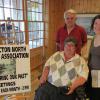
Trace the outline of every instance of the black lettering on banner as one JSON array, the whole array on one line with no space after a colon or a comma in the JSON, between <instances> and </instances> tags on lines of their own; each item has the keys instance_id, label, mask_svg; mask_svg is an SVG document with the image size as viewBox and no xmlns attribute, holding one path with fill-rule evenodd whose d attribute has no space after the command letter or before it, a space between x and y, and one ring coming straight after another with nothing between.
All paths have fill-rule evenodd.
<instances>
[{"instance_id":1,"label":"black lettering on banner","mask_svg":"<svg viewBox=\"0 0 100 100\"><path fill-rule=\"evenodd\" d=\"M26 51L26 47L12 47L12 52L22 52Z\"/></svg>"},{"instance_id":2,"label":"black lettering on banner","mask_svg":"<svg viewBox=\"0 0 100 100\"><path fill-rule=\"evenodd\" d=\"M4 87L11 86L15 86L16 85L15 81L11 81L13 82L4 82L0 83L0 87Z\"/></svg>"},{"instance_id":3,"label":"black lettering on banner","mask_svg":"<svg viewBox=\"0 0 100 100\"><path fill-rule=\"evenodd\" d=\"M5 76L0 76L0 81L3 80L8 80L8 75L3 75Z\"/></svg>"},{"instance_id":4,"label":"black lettering on banner","mask_svg":"<svg viewBox=\"0 0 100 100\"><path fill-rule=\"evenodd\" d=\"M7 88L1 88L1 93L8 92L12 92L21 90L20 89L20 87L11 87Z\"/></svg>"},{"instance_id":5,"label":"black lettering on banner","mask_svg":"<svg viewBox=\"0 0 100 100\"><path fill-rule=\"evenodd\" d=\"M11 52L11 51L10 47L0 47L0 52Z\"/></svg>"},{"instance_id":6,"label":"black lettering on banner","mask_svg":"<svg viewBox=\"0 0 100 100\"><path fill-rule=\"evenodd\" d=\"M11 87L10 86L9 91L19 91L20 89L20 87Z\"/></svg>"},{"instance_id":7,"label":"black lettering on banner","mask_svg":"<svg viewBox=\"0 0 100 100\"><path fill-rule=\"evenodd\" d=\"M18 74L18 79L21 79L26 78L26 77L28 74L29 73L26 73L22 74Z\"/></svg>"},{"instance_id":8,"label":"black lettering on banner","mask_svg":"<svg viewBox=\"0 0 100 100\"><path fill-rule=\"evenodd\" d=\"M22 90L28 90L29 88L28 84L27 86L22 86Z\"/></svg>"},{"instance_id":9,"label":"black lettering on banner","mask_svg":"<svg viewBox=\"0 0 100 100\"><path fill-rule=\"evenodd\" d=\"M29 57L29 53L4 53L6 54L1 54L1 59L8 59L21 58L28 58Z\"/></svg>"},{"instance_id":10,"label":"black lettering on banner","mask_svg":"<svg viewBox=\"0 0 100 100\"><path fill-rule=\"evenodd\" d=\"M17 75L10 75L10 79L17 79Z\"/></svg>"},{"instance_id":11,"label":"black lettering on banner","mask_svg":"<svg viewBox=\"0 0 100 100\"><path fill-rule=\"evenodd\" d=\"M8 92L8 88L1 88L1 93L6 92Z\"/></svg>"}]
</instances>

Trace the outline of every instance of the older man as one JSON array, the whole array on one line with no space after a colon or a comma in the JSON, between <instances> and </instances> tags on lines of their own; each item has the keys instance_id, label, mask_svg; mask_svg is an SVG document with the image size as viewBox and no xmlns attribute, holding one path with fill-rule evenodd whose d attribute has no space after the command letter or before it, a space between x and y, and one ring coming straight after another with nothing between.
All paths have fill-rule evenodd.
<instances>
[{"instance_id":1,"label":"older man","mask_svg":"<svg viewBox=\"0 0 100 100\"><path fill-rule=\"evenodd\" d=\"M36 91L35 100L75 100L76 96L76 92L75 91L78 87L82 85L86 82L88 75L88 69L87 65L85 61L80 55L76 54L76 49L77 43L76 39L72 37L67 37L69 38L65 39L64 46L64 51L59 51L52 55L47 61L44 67L44 69L42 75L40 79L40 86Z\"/></svg>"},{"instance_id":2,"label":"older man","mask_svg":"<svg viewBox=\"0 0 100 100\"><path fill-rule=\"evenodd\" d=\"M67 10L69 11L65 11L64 16L65 21L65 25L63 27L59 28L58 32L57 30L56 43L57 47L57 51L61 51L64 50L64 44L63 43L65 39L66 38L70 36L71 36L75 37L78 42L77 46L76 51L78 54L81 54L81 49L84 45L85 47L85 45L87 41L87 34L84 28L76 24L77 14L76 16L76 11L72 9Z\"/></svg>"}]
</instances>

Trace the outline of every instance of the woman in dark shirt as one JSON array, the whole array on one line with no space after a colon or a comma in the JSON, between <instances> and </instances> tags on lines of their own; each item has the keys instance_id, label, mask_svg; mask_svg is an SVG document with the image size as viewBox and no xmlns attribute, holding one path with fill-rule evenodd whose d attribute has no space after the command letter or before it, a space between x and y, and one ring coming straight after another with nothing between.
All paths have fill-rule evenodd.
<instances>
[{"instance_id":1,"label":"woman in dark shirt","mask_svg":"<svg viewBox=\"0 0 100 100\"><path fill-rule=\"evenodd\" d=\"M91 76L91 87L92 85L90 96L90 100L99 100L100 98L100 15L96 15L93 19L92 21L91 28L95 33L95 34L92 45L90 51L90 55L89 64Z\"/></svg>"}]
</instances>

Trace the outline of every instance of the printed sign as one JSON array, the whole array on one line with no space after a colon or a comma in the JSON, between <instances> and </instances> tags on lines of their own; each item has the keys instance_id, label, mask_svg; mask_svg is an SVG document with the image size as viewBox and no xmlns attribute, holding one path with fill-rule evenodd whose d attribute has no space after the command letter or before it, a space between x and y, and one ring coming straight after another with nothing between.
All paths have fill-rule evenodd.
<instances>
[{"instance_id":1,"label":"printed sign","mask_svg":"<svg viewBox=\"0 0 100 100\"><path fill-rule=\"evenodd\" d=\"M30 70L30 51L28 45L21 46L15 45L0 45L0 95L10 94L19 93L31 91L31 85Z\"/></svg>"}]
</instances>

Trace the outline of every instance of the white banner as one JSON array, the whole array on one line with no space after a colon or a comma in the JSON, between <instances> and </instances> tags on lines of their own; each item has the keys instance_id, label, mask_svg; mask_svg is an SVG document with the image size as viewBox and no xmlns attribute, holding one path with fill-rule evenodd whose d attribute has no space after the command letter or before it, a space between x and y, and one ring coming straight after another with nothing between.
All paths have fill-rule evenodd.
<instances>
[{"instance_id":1,"label":"white banner","mask_svg":"<svg viewBox=\"0 0 100 100\"><path fill-rule=\"evenodd\" d=\"M10 46L6 45L8 46L4 45L0 45L0 95L10 94L19 93L31 91L31 79L30 75L31 77L30 72L30 51L28 45L21 46L15 45L8 45Z\"/></svg>"}]
</instances>

